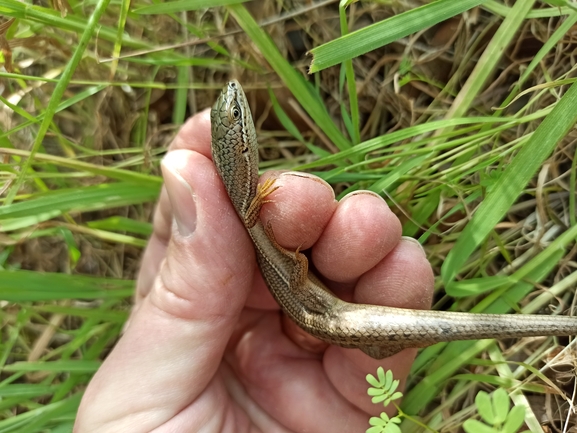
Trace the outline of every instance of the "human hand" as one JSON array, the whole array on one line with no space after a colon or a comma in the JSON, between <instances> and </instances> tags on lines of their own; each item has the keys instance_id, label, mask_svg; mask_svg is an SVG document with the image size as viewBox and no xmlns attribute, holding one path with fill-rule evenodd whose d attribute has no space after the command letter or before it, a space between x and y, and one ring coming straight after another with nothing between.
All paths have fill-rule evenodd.
<instances>
[{"instance_id":1,"label":"human hand","mask_svg":"<svg viewBox=\"0 0 577 433\"><path fill-rule=\"evenodd\" d=\"M282 314L266 287L256 265L252 243L230 202L210 158L210 122L207 110L189 120L175 139L162 167L165 183L154 217L154 231L145 253L137 285L135 305L125 332L92 380L80 405L75 432L126 431L132 432L183 431L349 432L366 430L369 416L382 411L367 397L365 375L382 366L404 382L416 351L410 348L384 360L374 360L357 350L329 346L305 334ZM337 203L329 186L314 176L286 173L279 176L275 184L279 186L261 212L262 221L271 221L277 242L290 250L312 248L312 262L334 292L347 301L411 308L429 308L433 287L433 273L419 245L401 237L400 223L381 198L369 192L352 194Z\"/></svg>"}]
</instances>

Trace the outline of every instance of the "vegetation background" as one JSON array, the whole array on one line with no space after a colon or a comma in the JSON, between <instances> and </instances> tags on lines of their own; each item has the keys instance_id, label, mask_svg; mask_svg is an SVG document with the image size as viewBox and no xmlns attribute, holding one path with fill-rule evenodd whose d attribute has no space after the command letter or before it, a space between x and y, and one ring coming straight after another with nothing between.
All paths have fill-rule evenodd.
<instances>
[{"instance_id":1,"label":"vegetation background","mask_svg":"<svg viewBox=\"0 0 577 433\"><path fill-rule=\"evenodd\" d=\"M340 196L357 189L370 189L383 195L403 222L404 234L420 239L437 274L435 308L479 312L570 313L577 277L576 175L577 171L577 91L574 76L577 35L575 6L568 1L459 0L304 1L180 0L171 2L54 0L34 3L0 0L0 46L4 66L0 73L0 239L0 432L70 431L83 388L115 342L127 316L139 260L151 229L150 217L161 186L158 164L173 136L188 116L211 105L229 77L241 80L251 102L261 146L262 168L308 169L331 183ZM575 391L574 356L567 338L529 338L518 341L474 341L437 345L420 351L401 408L406 415L402 431L422 431L423 424L436 431L458 431L465 420L479 416L474 401L479 390L506 389L514 405L525 407L525 427L533 431L568 431L576 422L569 410Z\"/></svg>"}]
</instances>

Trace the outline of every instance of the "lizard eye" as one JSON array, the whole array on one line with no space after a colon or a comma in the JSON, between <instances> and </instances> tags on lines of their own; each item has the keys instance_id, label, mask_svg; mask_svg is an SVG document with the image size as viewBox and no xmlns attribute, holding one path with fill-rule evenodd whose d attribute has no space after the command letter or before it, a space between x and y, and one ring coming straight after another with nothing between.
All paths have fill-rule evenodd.
<instances>
[{"instance_id":1,"label":"lizard eye","mask_svg":"<svg viewBox=\"0 0 577 433\"><path fill-rule=\"evenodd\" d=\"M235 108L232 108L231 113L232 117L234 120L238 120L240 117L240 111L237 107L233 107Z\"/></svg>"}]
</instances>

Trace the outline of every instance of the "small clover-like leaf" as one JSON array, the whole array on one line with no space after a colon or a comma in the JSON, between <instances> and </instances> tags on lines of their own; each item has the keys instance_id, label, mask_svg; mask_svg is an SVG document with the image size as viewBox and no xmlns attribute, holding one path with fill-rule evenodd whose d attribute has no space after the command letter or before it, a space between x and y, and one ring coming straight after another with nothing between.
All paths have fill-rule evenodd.
<instances>
[{"instance_id":1,"label":"small clover-like leaf","mask_svg":"<svg viewBox=\"0 0 577 433\"><path fill-rule=\"evenodd\" d=\"M383 432L384 433L401 433L401 431L399 427L395 424L391 423L388 423Z\"/></svg>"},{"instance_id":2,"label":"small clover-like leaf","mask_svg":"<svg viewBox=\"0 0 577 433\"><path fill-rule=\"evenodd\" d=\"M383 368L379 366L377 370L377 373L380 386L383 386L386 382L386 378L385 373ZM390 370L387 370L387 372L390 372ZM391 374L392 376L392 371Z\"/></svg>"},{"instance_id":3,"label":"small clover-like leaf","mask_svg":"<svg viewBox=\"0 0 577 433\"><path fill-rule=\"evenodd\" d=\"M379 426L383 427L387 425L388 424L390 420L387 414L383 412L383 413L380 414L380 417L371 417L368 423L372 426Z\"/></svg>"},{"instance_id":4,"label":"small clover-like leaf","mask_svg":"<svg viewBox=\"0 0 577 433\"><path fill-rule=\"evenodd\" d=\"M463 428L466 433L500 433L499 431L477 420L466 420L463 424Z\"/></svg>"},{"instance_id":5,"label":"small clover-like leaf","mask_svg":"<svg viewBox=\"0 0 577 433\"><path fill-rule=\"evenodd\" d=\"M369 388L367 391L368 395L371 396L381 395L385 393L385 390L380 388Z\"/></svg>"},{"instance_id":6,"label":"small clover-like leaf","mask_svg":"<svg viewBox=\"0 0 577 433\"><path fill-rule=\"evenodd\" d=\"M373 398L371 400L375 405L382 402L385 407L389 405L393 401L403 396L402 392L395 392L399 385L400 381L394 379L393 374L391 370L384 371L382 367L377 368L377 378L369 373L366 377L367 382L373 386L367 390L367 394Z\"/></svg>"},{"instance_id":7,"label":"small clover-like leaf","mask_svg":"<svg viewBox=\"0 0 577 433\"><path fill-rule=\"evenodd\" d=\"M495 417L491 400L489 394L483 391L479 391L475 399L475 403L477 407L480 417L489 424L494 425L495 423Z\"/></svg>"},{"instance_id":8,"label":"small clover-like leaf","mask_svg":"<svg viewBox=\"0 0 577 433\"><path fill-rule=\"evenodd\" d=\"M376 404L382 402L388 398L388 394L384 394L382 395L376 396L371 399L372 403Z\"/></svg>"},{"instance_id":9,"label":"small clover-like leaf","mask_svg":"<svg viewBox=\"0 0 577 433\"><path fill-rule=\"evenodd\" d=\"M370 417L369 423L372 427L366 430L366 433L401 433L400 428L396 425L401 423L401 419L398 417L389 418L389 416L384 412L380 414L380 417Z\"/></svg>"},{"instance_id":10,"label":"small clover-like leaf","mask_svg":"<svg viewBox=\"0 0 577 433\"><path fill-rule=\"evenodd\" d=\"M401 423L401 419L396 416L390 418L386 413L382 412L380 418L373 417L369 420L369 424L373 426L366 431L366 433L401 433L401 431L397 425Z\"/></svg>"},{"instance_id":11,"label":"small clover-like leaf","mask_svg":"<svg viewBox=\"0 0 577 433\"><path fill-rule=\"evenodd\" d=\"M388 390L393 382L393 374L391 370L387 370L385 376L384 388Z\"/></svg>"},{"instance_id":12,"label":"small clover-like leaf","mask_svg":"<svg viewBox=\"0 0 577 433\"><path fill-rule=\"evenodd\" d=\"M505 422L503 426L503 433L516 433L523 423L525 416L525 408L522 406L514 406L510 411Z\"/></svg>"},{"instance_id":13,"label":"small clover-like leaf","mask_svg":"<svg viewBox=\"0 0 577 433\"><path fill-rule=\"evenodd\" d=\"M505 421L509 412L510 402L508 394L503 388L499 388L492 394L494 419L492 423L493 425L497 424L502 425Z\"/></svg>"},{"instance_id":14,"label":"small clover-like leaf","mask_svg":"<svg viewBox=\"0 0 577 433\"><path fill-rule=\"evenodd\" d=\"M381 385L377 379L376 377L371 374L367 374L366 379L366 380L372 387L376 388L380 388L381 386Z\"/></svg>"},{"instance_id":15,"label":"small clover-like leaf","mask_svg":"<svg viewBox=\"0 0 577 433\"><path fill-rule=\"evenodd\" d=\"M399 380L394 380L390 386L385 389L387 389L389 393L394 393L397 388L400 382Z\"/></svg>"}]
</instances>

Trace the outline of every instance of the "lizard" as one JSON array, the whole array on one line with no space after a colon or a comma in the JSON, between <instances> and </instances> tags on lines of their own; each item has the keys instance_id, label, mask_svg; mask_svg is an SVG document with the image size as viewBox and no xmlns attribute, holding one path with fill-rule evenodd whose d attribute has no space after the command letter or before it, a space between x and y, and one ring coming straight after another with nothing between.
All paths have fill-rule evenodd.
<instances>
[{"instance_id":1,"label":"lizard","mask_svg":"<svg viewBox=\"0 0 577 433\"><path fill-rule=\"evenodd\" d=\"M321 280L309 269L307 257L298 250L290 251L277 244L270 220L264 225L259 216L261 207L268 202L267 197L278 188L274 178L269 178L261 186L258 171L259 158L256 132L247 98L239 82L233 79L223 89L211 111L211 152L214 163L237 214L247 230L254 245L258 264L267 286L285 314L306 332L325 342L347 348L358 348L373 358L382 359L410 347L425 347L436 343L460 340L533 336L560 336L577 334L577 318L569 316L510 314L487 314L407 309L345 302L333 294Z\"/></svg>"}]
</instances>

